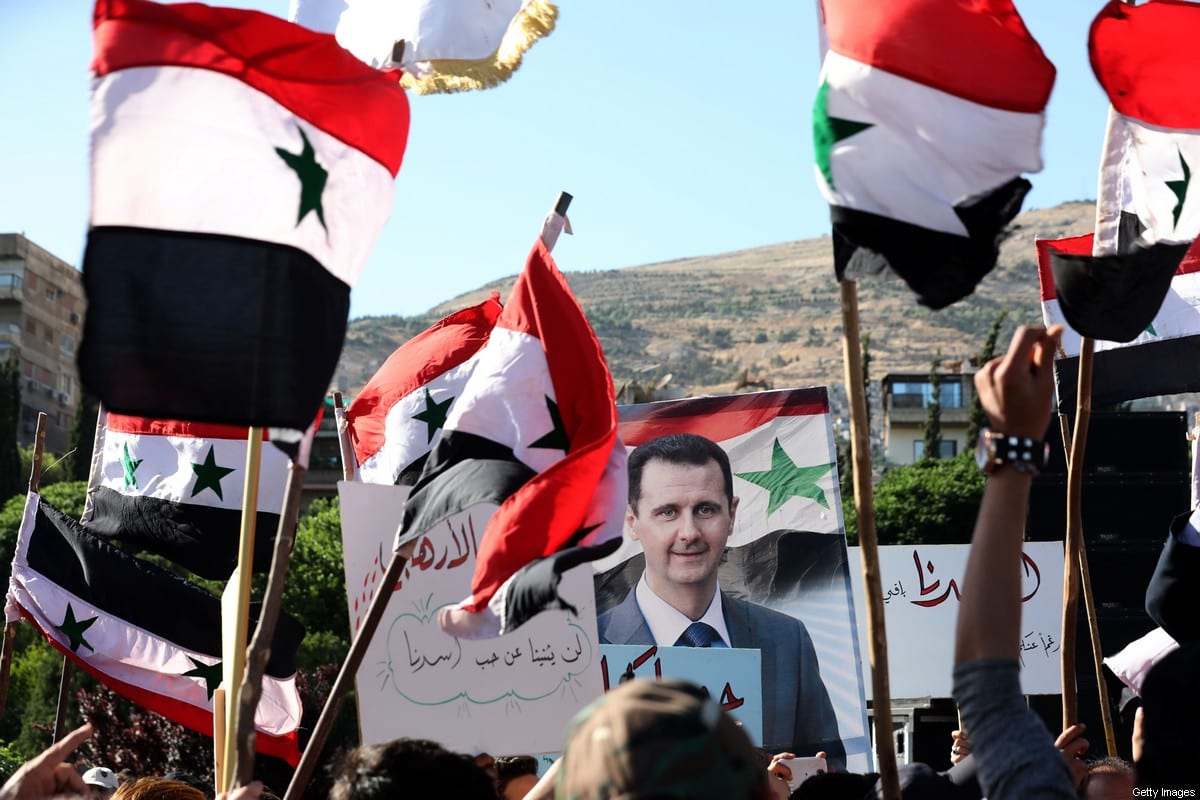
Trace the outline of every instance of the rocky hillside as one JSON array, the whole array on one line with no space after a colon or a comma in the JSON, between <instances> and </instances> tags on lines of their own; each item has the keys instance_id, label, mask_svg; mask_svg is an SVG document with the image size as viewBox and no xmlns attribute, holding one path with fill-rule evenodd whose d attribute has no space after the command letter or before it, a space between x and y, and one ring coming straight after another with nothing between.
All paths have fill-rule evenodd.
<instances>
[{"instance_id":1,"label":"rocky hillside","mask_svg":"<svg viewBox=\"0 0 1200 800\"><path fill-rule=\"evenodd\" d=\"M842 322L838 287L833 275L829 236L740 251L606 271L572 271L566 277L602 341L617 387L669 385L671 394L729 393L747 378L757 388L842 384ZM1093 204L1078 202L1020 214L1002 250L999 264L970 297L936 313L919 306L910 290L900 281L869 281L858 284L860 330L870 341L872 379L894 371L926 372L938 352L947 361L969 358L979 350L991 324L1002 311L1010 312L1002 343L1015 323L1040 321L1034 240L1086 233L1092 224ZM513 277L480 287L418 317L373 317L352 321L334 385L352 396L397 346L451 310L482 300L492 290L505 297L513 281Z\"/></svg>"}]
</instances>

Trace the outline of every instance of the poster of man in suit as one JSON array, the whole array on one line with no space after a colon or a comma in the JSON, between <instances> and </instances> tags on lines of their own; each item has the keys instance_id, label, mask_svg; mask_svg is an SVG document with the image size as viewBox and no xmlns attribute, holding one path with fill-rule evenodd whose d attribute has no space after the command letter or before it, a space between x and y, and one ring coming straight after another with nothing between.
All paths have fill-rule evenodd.
<instances>
[{"instance_id":1,"label":"poster of man in suit","mask_svg":"<svg viewBox=\"0 0 1200 800\"><path fill-rule=\"evenodd\" d=\"M630 451L630 491L622 549L597 565L596 586L600 643L749 648L760 651L764 749L808 755L824 750L832 765L866 768L868 747L864 696L839 494L835 448L825 388L814 388L622 406L620 435Z\"/></svg>"}]
</instances>

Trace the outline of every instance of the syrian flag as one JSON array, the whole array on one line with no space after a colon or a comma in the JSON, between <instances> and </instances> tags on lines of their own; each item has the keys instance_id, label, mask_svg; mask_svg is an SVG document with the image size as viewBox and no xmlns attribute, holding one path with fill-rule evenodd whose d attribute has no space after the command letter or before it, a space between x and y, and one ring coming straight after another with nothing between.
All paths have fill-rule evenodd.
<instances>
[{"instance_id":1,"label":"syrian flag","mask_svg":"<svg viewBox=\"0 0 1200 800\"><path fill-rule=\"evenodd\" d=\"M28 495L13 562L5 612L8 623L24 616L55 648L105 685L134 702L198 732L213 735L213 693L221 682L221 634L219 598L149 562L138 560L96 536L34 494ZM298 729L302 709L295 683L295 656L304 628L291 616L280 614L255 719L258 751L298 763Z\"/></svg>"},{"instance_id":2,"label":"syrian flag","mask_svg":"<svg viewBox=\"0 0 1200 800\"><path fill-rule=\"evenodd\" d=\"M1132 314L1140 313L1138 306L1152 308L1150 321L1128 341L1095 340L1091 389L1093 406L1104 406L1137 398L1200 391L1200 251L1193 243L1176 269L1161 302L1145 289L1146 284L1135 280L1125 284L1109 282L1096 286L1095 291L1115 295L1123 288L1128 288L1126 302ZM1089 259L1094 247L1092 234L1058 240L1039 240L1037 244L1043 318L1046 325L1063 324L1065 328L1055 366L1059 409L1073 408L1076 403L1081 332L1074 328L1065 307L1069 300L1055 292L1059 280L1059 264L1065 259Z\"/></svg>"},{"instance_id":3,"label":"syrian flag","mask_svg":"<svg viewBox=\"0 0 1200 800\"><path fill-rule=\"evenodd\" d=\"M102 410L97 428L96 448L82 522L91 533L161 555L204 578L227 580L237 564L248 428L127 416ZM270 564L287 482L289 455L268 439L266 430L261 450L254 560L254 571L266 571Z\"/></svg>"},{"instance_id":4,"label":"syrian flag","mask_svg":"<svg viewBox=\"0 0 1200 800\"><path fill-rule=\"evenodd\" d=\"M455 400L461 393L477 362L476 354L486 343L501 309L498 295L494 294L482 303L453 313L398 348L357 395L345 413L361 479L365 483L412 485L416 483L428 454L437 441Z\"/></svg>"},{"instance_id":5,"label":"syrian flag","mask_svg":"<svg viewBox=\"0 0 1200 800\"><path fill-rule=\"evenodd\" d=\"M317 30L336 32L339 43L366 63L379 67L396 65L405 69L400 83L418 94L453 92L489 88L507 80L520 65L526 49L554 29L558 11L556 5L546 0L427 0L409 5L388 0L292 0L289 18Z\"/></svg>"},{"instance_id":6,"label":"syrian flag","mask_svg":"<svg viewBox=\"0 0 1200 800\"><path fill-rule=\"evenodd\" d=\"M350 290L388 216L408 129L408 104L394 74L370 69L342 49L331 35L316 33L266 14L194 4L162 5L146 0L98 0L95 10L92 111L92 212L83 269L88 308L78 361L83 382L110 410L138 416L305 429L320 406L337 362L345 332Z\"/></svg>"},{"instance_id":7,"label":"syrian flag","mask_svg":"<svg viewBox=\"0 0 1200 800\"><path fill-rule=\"evenodd\" d=\"M612 381L597 337L541 239L535 245L463 391L451 408L442 435L407 503L395 549L415 540L442 520L481 503L499 503L480 542L470 598L442 617L442 627L458 636L477 638L502 634L515 629L542 609L569 607L556 592L563 570L601 556L619 546L625 498L625 455L616 433L617 418Z\"/></svg>"},{"instance_id":8,"label":"syrian flag","mask_svg":"<svg viewBox=\"0 0 1200 800\"><path fill-rule=\"evenodd\" d=\"M1043 114L1056 73L1009 0L949 4L940 0L908 0L883 4L870 0L823 0L824 27L828 42L812 117L817 181L831 208L836 273L839 280L891 272L903 278L923 304L937 310L967 296L994 266L1005 226L1016 216L1031 185L1020 173L1040 171Z\"/></svg>"},{"instance_id":9,"label":"syrian flag","mask_svg":"<svg viewBox=\"0 0 1200 800\"><path fill-rule=\"evenodd\" d=\"M842 590L849 575L841 516L836 450L832 432L826 388L820 387L620 406L619 436L630 449L660 436L679 433L699 434L719 444L729 454L734 480L734 493L740 500L726 556L718 571L718 583L724 587L745 587L745 599L770 606L789 602L803 591ZM644 562L640 543L631 537L625 537L620 550L595 564L598 614L622 601L642 574Z\"/></svg>"}]
</instances>

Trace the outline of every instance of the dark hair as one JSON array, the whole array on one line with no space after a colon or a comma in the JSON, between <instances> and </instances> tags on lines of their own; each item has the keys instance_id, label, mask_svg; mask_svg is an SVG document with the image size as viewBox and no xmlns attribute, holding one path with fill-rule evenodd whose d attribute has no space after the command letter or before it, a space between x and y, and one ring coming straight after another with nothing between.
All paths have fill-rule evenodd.
<instances>
[{"instance_id":1,"label":"dark hair","mask_svg":"<svg viewBox=\"0 0 1200 800\"><path fill-rule=\"evenodd\" d=\"M1088 763L1088 773L1089 777L1094 774L1110 774L1127 776L1131 778L1134 777L1134 770L1131 764L1122 758L1113 756L1107 756L1095 760Z\"/></svg>"},{"instance_id":2,"label":"dark hair","mask_svg":"<svg viewBox=\"0 0 1200 800\"><path fill-rule=\"evenodd\" d=\"M695 434L681 433L657 437L641 444L628 456L628 501L635 513L641 496L641 483L643 468L650 460L658 460L673 464L704 466L714 460L721 470L728 504L733 505L733 485L730 461L725 451L713 441Z\"/></svg>"},{"instance_id":3,"label":"dark hair","mask_svg":"<svg viewBox=\"0 0 1200 800\"><path fill-rule=\"evenodd\" d=\"M390 800L397 797L427 798L452 797L464 800L496 800L497 795L493 781L470 757L448 751L435 741L402 738L381 744L361 746L347 753L335 773L333 786L329 794L330 800Z\"/></svg>"},{"instance_id":4,"label":"dark hair","mask_svg":"<svg viewBox=\"0 0 1200 800\"><path fill-rule=\"evenodd\" d=\"M496 759L497 779L497 793L502 796L508 784L513 779L526 775L537 775L538 769L538 761L535 757L526 755L500 757Z\"/></svg>"}]
</instances>

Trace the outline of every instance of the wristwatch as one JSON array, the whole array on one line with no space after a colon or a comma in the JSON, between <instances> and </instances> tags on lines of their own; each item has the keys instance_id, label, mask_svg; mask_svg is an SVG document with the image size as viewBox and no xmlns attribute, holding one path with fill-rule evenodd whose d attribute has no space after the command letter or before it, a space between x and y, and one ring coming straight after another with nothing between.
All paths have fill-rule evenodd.
<instances>
[{"instance_id":1,"label":"wristwatch","mask_svg":"<svg viewBox=\"0 0 1200 800\"><path fill-rule=\"evenodd\" d=\"M986 474L990 474L1001 467L1008 465L1019 471L1035 475L1048 463L1050 451L1049 443L1041 440L1012 436L984 428L979 434L976 446L976 461L981 470Z\"/></svg>"}]
</instances>

